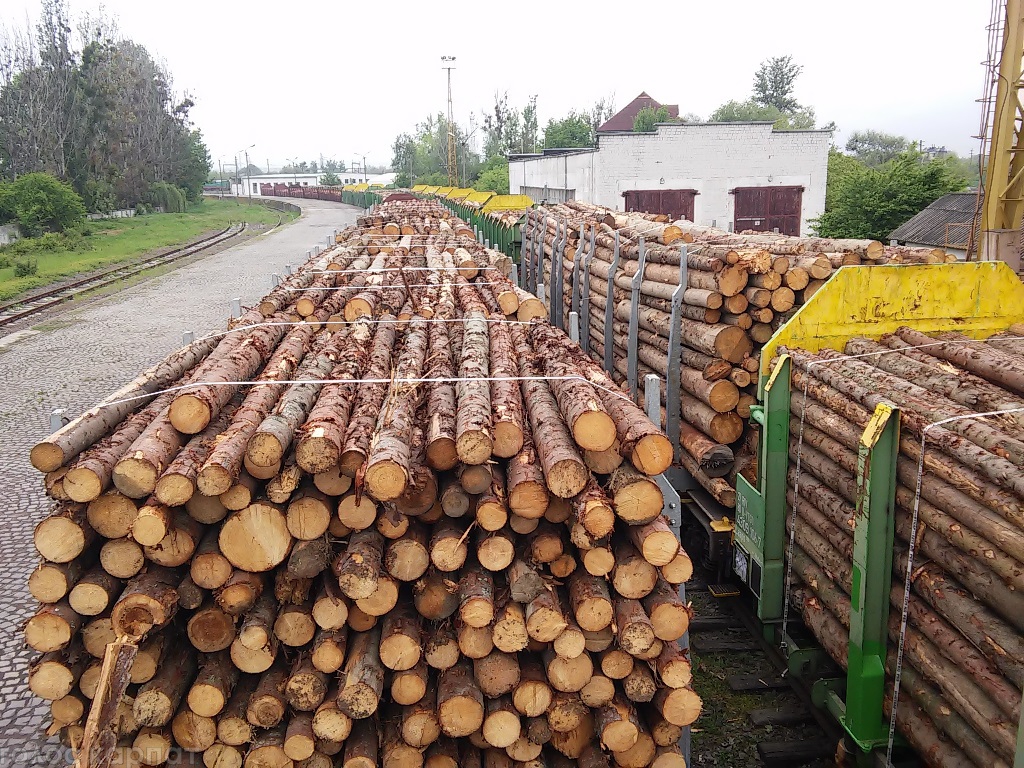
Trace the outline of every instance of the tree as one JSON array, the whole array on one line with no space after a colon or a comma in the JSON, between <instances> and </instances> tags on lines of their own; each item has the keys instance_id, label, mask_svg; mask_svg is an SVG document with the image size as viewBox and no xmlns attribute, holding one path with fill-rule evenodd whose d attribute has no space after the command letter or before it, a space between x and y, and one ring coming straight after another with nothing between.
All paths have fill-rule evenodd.
<instances>
[{"instance_id":1,"label":"tree","mask_svg":"<svg viewBox=\"0 0 1024 768\"><path fill-rule=\"evenodd\" d=\"M657 123L661 123L668 122L670 119L667 107L661 106L656 110L649 106L641 109L638 113L634 120L633 129L634 132L653 132Z\"/></svg>"},{"instance_id":2,"label":"tree","mask_svg":"<svg viewBox=\"0 0 1024 768\"><path fill-rule=\"evenodd\" d=\"M539 135L539 126L537 108L537 94L530 96L526 106L521 109L522 121L522 143L518 151L524 153L535 153L538 151L540 142Z\"/></svg>"},{"instance_id":3,"label":"tree","mask_svg":"<svg viewBox=\"0 0 1024 768\"><path fill-rule=\"evenodd\" d=\"M330 171L328 171L322 175L319 181L320 184L326 186L337 186L341 184L340 178L334 173Z\"/></svg>"},{"instance_id":4,"label":"tree","mask_svg":"<svg viewBox=\"0 0 1024 768\"><path fill-rule=\"evenodd\" d=\"M796 79L802 71L802 66L795 64L790 55L771 58L761 63L754 76L753 89L753 100L762 106L773 107L781 113L796 113L801 107L793 96Z\"/></svg>"},{"instance_id":5,"label":"tree","mask_svg":"<svg viewBox=\"0 0 1024 768\"><path fill-rule=\"evenodd\" d=\"M964 180L952 172L947 160L926 161L916 152L909 151L876 168L870 168L854 159L853 163L839 153L831 153L829 174L836 170L835 186L827 196L826 211L812 223L818 235L824 237L886 239L891 231L945 194L964 190Z\"/></svg>"},{"instance_id":6,"label":"tree","mask_svg":"<svg viewBox=\"0 0 1024 768\"><path fill-rule=\"evenodd\" d=\"M18 178L11 186L10 194L14 216L23 235L33 237L49 232L61 232L84 223L86 211L82 200L69 185L46 173L29 173Z\"/></svg>"},{"instance_id":7,"label":"tree","mask_svg":"<svg viewBox=\"0 0 1024 768\"><path fill-rule=\"evenodd\" d=\"M473 184L474 188L481 191L491 191L497 194L509 194L509 165L507 160L503 158L493 158L485 165L483 170Z\"/></svg>"},{"instance_id":8,"label":"tree","mask_svg":"<svg viewBox=\"0 0 1024 768\"><path fill-rule=\"evenodd\" d=\"M70 182L91 210L108 210L119 205L129 207L146 199L151 184L160 180L184 189L191 198L198 197L209 169L209 156L202 139L188 118L193 99L174 95L169 74L142 46L121 37L109 17L85 17L79 25L81 50L74 47L65 0L42 0L40 19L35 30L0 29L0 178L15 179L26 173L45 172Z\"/></svg>"},{"instance_id":9,"label":"tree","mask_svg":"<svg viewBox=\"0 0 1024 768\"><path fill-rule=\"evenodd\" d=\"M188 201L197 202L202 196L202 188L212 169L212 163L208 149L204 142L200 131L197 129L177 138L185 145L179 154L179 161L177 169L171 175L171 179L174 185L184 189ZM260 173L259 168L255 166L249 166L255 169L254 173Z\"/></svg>"},{"instance_id":10,"label":"tree","mask_svg":"<svg viewBox=\"0 0 1024 768\"><path fill-rule=\"evenodd\" d=\"M615 95L613 93L606 97L603 97L597 100L590 110L590 121L592 129L592 147L596 142L596 137L598 128L615 114Z\"/></svg>"},{"instance_id":11,"label":"tree","mask_svg":"<svg viewBox=\"0 0 1024 768\"><path fill-rule=\"evenodd\" d=\"M847 152L851 154L869 167L877 167L895 158L911 148L911 142L905 137L874 130L855 131L847 141L845 148Z\"/></svg>"},{"instance_id":12,"label":"tree","mask_svg":"<svg viewBox=\"0 0 1024 768\"><path fill-rule=\"evenodd\" d=\"M413 133L404 133L395 138L392 147L392 169L397 173L396 184L400 186L410 186L418 183L433 184L439 177L445 185L448 179L448 131L446 117L441 113L431 116L417 125ZM456 141L456 159L461 183L476 176L480 169L480 158L468 147L468 133L456 124L454 130Z\"/></svg>"},{"instance_id":13,"label":"tree","mask_svg":"<svg viewBox=\"0 0 1024 768\"><path fill-rule=\"evenodd\" d=\"M773 122L776 130L802 130L815 128L815 115L812 108L803 108L793 113L783 113L773 106L760 104L751 99L742 102L733 100L726 102L715 110L709 118L709 122Z\"/></svg>"},{"instance_id":14,"label":"tree","mask_svg":"<svg viewBox=\"0 0 1024 768\"><path fill-rule=\"evenodd\" d=\"M537 95L532 95L522 110L509 107L507 92L501 93L496 92L494 109L490 112L483 111L484 149L484 160L515 153L536 153L538 142L538 123L536 103Z\"/></svg>"},{"instance_id":15,"label":"tree","mask_svg":"<svg viewBox=\"0 0 1024 768\"><path fill-rule=\"evenodd\" d=\"M544 132L544 148L559 148L590 147L594 146L594 130L590 116L573 111L560 120L549 119Z\"/></svg>"}]
</instances>

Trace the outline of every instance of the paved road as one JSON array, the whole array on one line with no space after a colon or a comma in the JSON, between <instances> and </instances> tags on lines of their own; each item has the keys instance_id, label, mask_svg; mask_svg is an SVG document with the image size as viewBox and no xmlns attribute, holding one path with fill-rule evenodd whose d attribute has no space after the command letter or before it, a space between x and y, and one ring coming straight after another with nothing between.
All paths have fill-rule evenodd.
<instances>
[{"instance_id":1,"label":"paved road","mask_svg":"<svg viewBox=\"0 0 1024 768\"><path fill-rule=\"evenodd\" d=\"M24 645L19 625L35 608L24 584L38 559L31 543L34 524L48 511L40 474L28 463L29 448L48 432L50 410L61 406L74 416L180 345L183 330L193 330L196 335L224 327L234 296L249 304L269 290L271 273L282 273L285 263L299 263L313 246L324 246L334 230L353 223L359 208L316 200L301 200L302 218L279 230L225 250L80 308L68 310L37 328L43 331L19 339L0 350L0 381L4 382L0 410L0 471L4 499L0 539L0 766L50 765L55 755L46 753L42 732L48 723L49 707L28 693L25 670L34 653Z\"/></svg>"}]
</instances>

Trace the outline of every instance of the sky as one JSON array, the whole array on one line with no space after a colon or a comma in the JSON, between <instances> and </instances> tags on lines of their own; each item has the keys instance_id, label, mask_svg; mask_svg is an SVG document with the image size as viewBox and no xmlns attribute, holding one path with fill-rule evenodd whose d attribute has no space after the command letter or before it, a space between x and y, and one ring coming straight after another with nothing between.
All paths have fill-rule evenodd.
<instances>
[{"instance_id":1,"label":"sky","mask_svg":"<svg viewBox=\"0 0 1024 768\"><path fill-rule=\"evenodd\" d=\"M815 107L819 124L836 121L838 145L857 129L878 129L966 154L975 152L986 56L989 3L981 0L861 0L857 4L812 0L738 0L579 4L575 2L449 3L294 0L288 3L259 0L176 0L172 3L104 0L102 11L117 18L122 34L142 44L171 71L177 92L188 92L197 103L190 114L205 136L215 167L248 146L252 163L278 166L293 158L312 160L322 155L350 163L389 164L393 139L432 113L446 110L446 81L440 56L456 56L452 85L456 120L463 125L493 107L495 92L508 92L510 105L521 106L536 93L541 124L611 96L620 108L644 90L661 103L678 103L681 112L708 116L721 102L748 97L757 64L772 56L791 55L803 68L794 93L801 103ZM39 0L0 0L0 22L21 25L37 14ZM93 0L67 0L73 16L100 8Z\"/></svg>"}]
</instances>

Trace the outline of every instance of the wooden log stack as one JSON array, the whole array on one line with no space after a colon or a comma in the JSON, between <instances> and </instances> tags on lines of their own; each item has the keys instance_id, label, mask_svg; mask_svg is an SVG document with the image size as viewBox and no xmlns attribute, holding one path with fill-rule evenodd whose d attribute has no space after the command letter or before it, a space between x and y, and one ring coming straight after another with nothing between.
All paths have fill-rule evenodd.
<instances>
[{"instance_id":1,"label":"wooden log stack","mask_svg":"<svg viewBox=\"0 0 1024 768\"><path fill-rule=\"evenodd\" d=\"M640 289L637 353L639 381L651 372L665 378L671 315L671 297L679 283L680 245L688 243L687 282L681 313L682 334L680 439L683 465L716 500L728 508L735 504L735 474L754 472L754 437L744 425L756 398L760 347L818 290L835 270L846 265L889 263L935 263L946 260L946 254L920 248L891 247L869 240L839 240L750 232L734 233L650 214L615 212L577 200L538 209L535 220L544 221L544 231L525 235L543 238L543 279L549 295L561 289L564 322L567 326L571 302L573 266L578 253L589 260L590 315L579 320L589 325L590 353L603 361L606 343L612 345L615 381L621 384L626 381L628 336L632 280L639 269L639 240L644 239L646 263ZM552 265L562 259L562 286L551 286ZM609 293L609 278L617 235L620 256ZM613 304L611 328L605 320L608 302Z\"/></svg>"},{"instance_id":2,"label":"wooden log stack","mask_svg":"<svg viewBox=\"0 0 1024 768\"><path fill-rule=\"evenodd\" d=\"M436 203L380 204L216 341L200 340L162 361L111 398L38 444L31 453L55 505L34 531L41 562L28 583L41 608L25 625L25 641L40 654L28 673L31 691L50 702L55 726L73 746L89 750L95 764L162 765L175 746L217 768L504 765L683 766L676 741L702 708L680 640L690 617L676 590L693 568L663 515L661 492L652 478L672 461L668 439L583 352L550 324L517 321L535 300L486 267L487 251L462 247L465 226Z\"/></svg>"},{"instance_id":3,"label":"wooden log stack","mask_svg":"<svg viewBox=\"0 0 1024 768\"><path fill-rule=\"evenodd\" d=\"M980 342L950 332L933 338L906 327L878 341L855 339L846 344L845 355L828 350L815 354L785 349L794 359L788 504L796 510L792 572L801 588L794 591L796 607L822 644L840 664L845 664L849 634L858 439L878 403L899 405L902 416L896 492L896 538L889 619L888 692L890 707L908 568L912 576L897 717L898 728L929 766L1008 766L1013 763L1024 681L1024 481L1024 410L1024 377L1024 348L1018 328ZM925 433L924 470L916 497L922 436L928 424L955 418ZM994 418L968 418L993 411L1011 411ZM907 564L910 541L915 541L914 562ZM916 531L912 527L915 507L920 517Z\"/></svg>"}]
</instances>

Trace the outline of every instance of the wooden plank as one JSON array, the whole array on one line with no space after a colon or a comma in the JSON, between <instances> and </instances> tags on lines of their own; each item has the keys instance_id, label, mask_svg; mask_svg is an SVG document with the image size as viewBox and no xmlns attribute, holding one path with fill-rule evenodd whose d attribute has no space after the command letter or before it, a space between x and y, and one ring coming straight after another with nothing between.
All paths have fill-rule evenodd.
<instances>
[{"instance_id":1,"label":"wooden plank","mask_svg":"<svg viewBox=\"0 0 1024 768\"><path fill-rule=\"evenodd\" d=\"M756 727L769 726L788 726L799 725L812 719L811 714L801 705L786 705L778 707L752 710L748 715L750 723Z\"/></svg>"},{"instance_id":2,"label":"wooden plank","mask_svg":"<svg viewBox=\"0 0 1024 768\"><path fill-rule=\"evenodd\" d=\"M747 637L724 637L720 636L712 637L696 636L691 641L691 646L696 653L741 652L760 650L760 646L755 639Z\"/></svg>"},{"instance_id":3,"label":"wooden plank","mask_svg":"<svg viewBox=\"0 0 1024 768\"><path fill-rule=\"evenodd\" d=\"M835 755L837 745L834 740L826 738L820 738L801 741L779 742L762 742L757 745L759 755L763 763L767 766L799 766L815 760L831 757Z\"/></svg>"},{"instance_id":4,"label":"wooden plank","mask_svg":"<svg viewBox=\"0 0 1024 768\"><path fill-rule=\"evenodd\" d=\"M748 675L738 674L728 676L727 681L730 690L737 692L748 692L789 690L789 683L783 678L773 674L760 675Z\"/></svg>"},{"instance_id":5,"label":"wooden plank","mask_svg":"<svg viewBox=\"0 0 1024 768\"><path fill-rule=\"evenodd\" d=\"M742 622L737 618L733 616L697 616L690 622L689 629L691 634L697 632L717 630L739 629L743 628Z\"/></svg>"}]
</instances>

